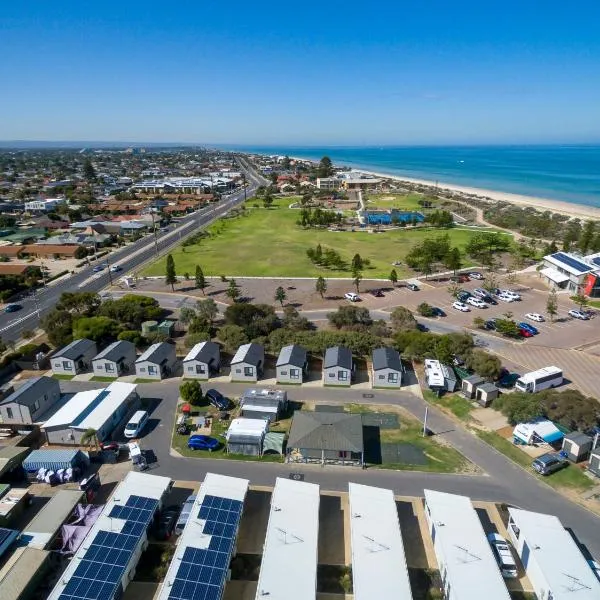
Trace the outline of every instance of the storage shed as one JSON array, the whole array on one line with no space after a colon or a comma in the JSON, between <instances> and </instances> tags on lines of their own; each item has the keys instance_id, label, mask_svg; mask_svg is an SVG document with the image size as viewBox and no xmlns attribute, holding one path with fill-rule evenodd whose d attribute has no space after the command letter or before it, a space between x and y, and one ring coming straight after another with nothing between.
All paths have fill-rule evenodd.
<instances>
[{"instance_id":1,"label":"storage shed","mask_svg":"<svg viewBox=\"0 0 600 600\"><path fill-rule=\"evenodd\" d=\"M158 333L170 337L172 337L174 331L175 321L165 320L158 325L157 329Z\"/></svg>"},{"instance_id":2,"label":"storage shed","mask_svg":"<svg viewBox=\"0 0 600 600\"><path fill-rule=\"evenodd\" d=\"M29 379L0 403L0 419L6 423L13 423L32 424L40 421L60 400L61 394L59 381L51 377L41 376Z\"/></svg>"},{"instance_id":3,"label":"storage shed","mask_svg":"<svg viewBox=\"0 0 600 600\"><path fill-rule=\"evenodd\" d=\"M232 420L228 430L225 435L226 441L227 452L252 456L258 456L262 455L264 437L268 429L268 420L242 418L237 418Z\"/></svg>"},{"instance_id":4,"label":"storage shed","mask_svg":"<svg viewBox=\"0 0 600 600\"><path fill-rule=\"evenodd\" d=\"M483 407L487 407L499 396L500 390L492 383L483 383L476 388L475 393L475 398L478 403Z\"/></svg>"},{"instance_id":5,"label":"storage shed","mask_svg":"<svg viewBox=\"0 0 600 600\"><path fill-rule=\"evenodd\" d=\"M23 468L30 473L35 473L41 468L56 471L60 469L74 468L78 467L85 470L89 464L89 458L87 454L77 449L39 449L32 452L23 462Z\"/></svg>"},{"instance_id":6,"label":"storage shed","mask_svg":"<svg viewBox=\"0 0 600 600\"><path fill-rule=\"evenodd\" d=\"M566 455L569 460L575 463L586 460L590 454L594 440L589 436L580 432L573 432L565 435L563 439L562 450Z\"/></svg>"},{"instance_id":7,"label":"storage shed","mask_svg":"<svg viewBox=\"0 0 600 600\"><path fill-rule=\"evenodd\" d=\"M11 477L13 473L21 469L23 461L31 451L31 448L18 446L7 446L0 449L0 479L7 477Z\"/></svg>"},{"instance_id":8,"label":"storage shed","mask_svg":"<svg viewBox=\"0 0 600 600\"><path fill-rule=\"evenodd\" d=\"M477 387L485 383L485 379L477 375L472 375L463 379L462 380L461 389L461 393L465 398L470 399L474 398Z\"/></svg>"},{"instance_id":9,"label":"storage shed","mask_svg":"<svg viewBox=\"0 0 600 600\"><path fill-rule=\"evenodd\" d=\"M600 478L600 447L592 450L590 454L588 463L588 467L587 467L590 472Z\"/></svg>"}]
</instances>

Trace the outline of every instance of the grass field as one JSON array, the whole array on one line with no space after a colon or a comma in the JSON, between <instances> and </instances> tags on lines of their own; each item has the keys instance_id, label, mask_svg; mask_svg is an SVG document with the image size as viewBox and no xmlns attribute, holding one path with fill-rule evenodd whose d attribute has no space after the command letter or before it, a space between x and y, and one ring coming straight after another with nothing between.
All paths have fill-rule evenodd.
<instances>
[{"instance_id":1,"label":"grass field","mask_svg":"<svg viewBox=\"0 0 600 600\"><path fill-rule=\"evenodd\" d=\"M367 208L379 208L386 209L397 208L401 210L423 210L417 201L424 199L422 195L414 193L410 193L408 194L367 194Z\"/></svg>"},{"instance_id":2,"label":"grass field","mask_svg":"<svg viewBox=\"0 0 600 600\"><path fill-rule=\"evenodd\" d=\"M219 220L208 229L210 236L201 240L199 244L175 249L172 253L178 276L188 272L193 276L197 263L202 266L205 275L249 276L314 277L321 275L328 277L351 277L350 272L324 269L313 265L306 255L306 250L318 244L337 250L349 264L355 253L371 260L371 267L362 274L364 278L388 278L394 261L401 261L411 247L429 237L443 234L447 231L424 228L391 231L378 233L357 232L331 232L326 230L302 229L296 225L299 211L288 208L289 199L277 200L272 209L254 208L252 200L246 204L246 215L236 218ZM478 232L456 228L448 231L453 244L463 248L470 238ZM162 258L145 269L143 275L164 276L166 259ZM404 267L395 267L400 277L411 275L410 271Z\"/></svg>"}]
</instances>

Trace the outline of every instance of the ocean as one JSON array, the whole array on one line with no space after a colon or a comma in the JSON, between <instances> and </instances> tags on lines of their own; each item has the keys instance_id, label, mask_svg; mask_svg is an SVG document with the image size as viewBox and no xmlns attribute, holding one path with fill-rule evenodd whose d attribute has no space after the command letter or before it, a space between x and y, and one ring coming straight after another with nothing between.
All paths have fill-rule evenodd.
<instances>
[{"instance_id":1,"label":"ocean","mask_svg":"<svg viewBox=\"0 0 600 600\"><path fill-rule=\"evenodd\" d=\"M511 146L379 147L347 147L239 146L234 150L275 155L286 155L318 160L325 155L329 156L335 164L395 175L504 192L557 200L578 204L600 207L600 145L564 145L520 146Z\"/></svg>"}]
</instances>

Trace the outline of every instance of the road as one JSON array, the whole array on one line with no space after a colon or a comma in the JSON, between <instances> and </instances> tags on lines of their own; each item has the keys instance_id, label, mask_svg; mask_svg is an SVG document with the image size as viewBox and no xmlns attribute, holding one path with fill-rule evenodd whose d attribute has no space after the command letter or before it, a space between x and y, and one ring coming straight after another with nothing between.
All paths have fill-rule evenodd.
<instances>
[{"instance_id":1,"label":"road","mask_svg":"<svg viewBox=\"0 0 600 600\"><path fill-rule=\"evenodd\" d=\"M134 270L157 254L162 254L216 219L254 194L258 186L263 184L267 181L255 174L244 160L240 159L239 163L248 178L249 187L236 192L217 204L211 205L197 211L181 219L174 228L166 232L157 233L156 240L152 235L146 236L122 249L112 252L101 260L113 265L118 264L123 269L118 273L110 274L108 269L94 274L92 266L85 267L68 278L42 288L34 295L18 301L24 309L16 313L0 313L0 335L4 341L18 340L24 330L33 330L38 326L40 319L54 307L63 292L85 291L98 292L110 284L110 276L116 279Z\"/></svg>"}]
</instances>

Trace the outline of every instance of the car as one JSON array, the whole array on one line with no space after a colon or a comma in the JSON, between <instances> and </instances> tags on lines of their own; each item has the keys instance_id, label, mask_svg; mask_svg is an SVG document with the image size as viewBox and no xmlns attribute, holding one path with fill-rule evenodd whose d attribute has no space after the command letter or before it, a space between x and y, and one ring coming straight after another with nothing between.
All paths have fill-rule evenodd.
<instances>
[{"instance_id":1,"label":"car","mask_svg":"<svg viewBox=\"0 0 600 600\"><path fill-rule=\"evenodd\" d=\"M536 335L540 332L537 328L526 322L520 322L516 324L519 328L530 332L531 334Z\"/></svg>"},{"instance_id":2,"label":"car","mask_svg":"<svg viewBox=\"0 0 600 600\"><path fill-rule=\"evenodd\" d=\"M545 319L541 314L537 313L527 313L524 317L528 319L537 322L543 322L546 320Z\"/></svg>"},{"instance_id":3,"label":"car","mask_svg":"<svg viewBox=\"0 0 600 600\"><path fill-rule=\"evenodd\" d=\"M512 389L517 381L521 376L517 373L510 373L508 370L504 369L504 372L501 373L498 381L498 385L503 388L508 389Z\"/></svg>"},{"instance_id":4,"label":"car","mask_svg":"<svg viewBox=\"0 0 600 600\"><path fill-rule=\"evenodd\" d=\"M450 278L451 281L457 283L465 283L469 281L469 277L466 275L458 275Z\"/></svg>"},{"instance_id":5,"label":"car","mask_svg":"<svg viewBox=\"0 0 600 600\"><path fill-rule=\"evenodd\" d=\"M343 295L345 299L350 301L351 302L355 302L360 301L360 299L359 295L353 292L348 292Z\"/></svg>"},{"instance_id":6,"label":"car","mask_svg":"<svg viewBox=\"0 0 600 600\"><path fill-rule=\"evenodd\" d=\"M463 291L458 292L457 297L456 295L457 299L461 302L465 302L469 297L470 299L471 295L469 292L463 290Z\"/></svg>"},{"instance_id":7,"label":"car","mask_svg":"<svg viewBox=\"0 0 600 600\"><path fill-rule=\"evenodd\" d=\"M14 303L13 303L6 305L6 306L4 310L5 313L9 313L16 312L22 309L22 305Z\"/></svg>"},{"instance_id":8,"label":"car","mask_svg":"<svg viewBox=\"0 0 600 600\"><path fill-rule=\"evenodd\" d=\"M502 293L497 296L497 298L502 301L509 303L517 301L515 299L515 298L509 295Z\"/></svg>"},{"instance_id":9,"label":"car","mask_svg":"<svg viewBox=\"0 0 600 600\"><path fill-rule=\"evenodd\" d=\"M458 355L454 355L452 359L452 362L453 366L460 367L464 365L465 365L465 361L459 356Z\"/></svg>"},{"instance_id":10,"label":"car","mask_svg":"<svg viewBox=\"0 0 600 600\"><path fill-rule=\"evenodd\" d=\"M568 465L568 460L564 458L558 453L547 453L538 457L532 462L532 466L535 471L540 474L546 476L564 468Z\"/></svg>"},{"instance_id":11,"label":"car","mask_svg":"<svg viewBox=\"0 0 600 600\"><path fill-rule=\"evenodd\" d=\"M495 296L498 296L501 292L500 288L494 287L490 289L489 288L489 293Z\"/></svg>"},{"instance_id":12,"label":"car","mask_svg":"<svg viewBox=\"0 0 600 600\"><path fill-rule=\"evenodd\" d=\"M530 331L526 329L520 328L519 327L519 332L521 336L525 338L529 338L533 337L534 334Z\"/></svg>"},{"instance_id":13,"label":"car","mask_svg":"<svg viewBox=\"0 0 600 600\"><path fill-rule=\"evenodd\" d=\"M475 288L473 291L473 295L483 299L489 296L488 292L485 289L481 288Z\"/></svg>"},{"instance_id":14,"label":"car","mask_svg":"<svg viewBox=\"0 0 600 600\"><path fill-rule=\"evenodd\" d=\"M465 301L469 304L475 307L483 309L483 308L487 308L487 304L481 300L477 298L473 297L470 297Z\"/></svg>"},{"instance_id":15,"label":"car","mask_svg":"<svg viewBox=\"0 0 600 600\"><path fill-rule=\"evenodd\" d=\"M412 291L419 291L420 289L417 284L409 283L408 285L407 283L407 288Z\"/></svg>"},{"instance_id":16,"label":"car","mask_svg":"<svg viewBox=\"0 0 600 600\"><path fill-rule=\"evenodd\" d=\"M511 296L514 300L519 301L521 300L521 295L517 293L512 291L512 290L505 289L500 291L501 295Z\"/></svg>"},{"instance_id":17,"label":"car","mask_svg":"<svg viewBox=\"0 0 600 600\"><path fill-rule=\"evenodd\" d=\"M207 450L211 452L219 447L219 441L216 439L209 436L203 435L192 435L188 440L187 448L194 450Z\"/></svg>"},{"instance_id":18,"label":"car","mask_svg":"<svg viewBox=\"0 0 600 600\"><path fill-rule=\"evenodd\" d=\"M489 533L487 537L499 567L501 573L504 578L518 578L518 571L515 559L513 553L509 544L503 537L496 533Z\"/></svg>"},{"instance_id":19,"label":"car","mask_svg":"<svg viewBox=\"0 0 600 600\"><path fill-rule=\"evenodd\" d=\"M453 308L462 312L469 312L470 308L465 304L464 303L459 301L455 301L452 305Z\"/></svg>"},{"instance_id":20,"label":"car","mask_svg":"<svg viewBox=\"0 0 600 600\"><path fill-rule=\"evenodd\" d=\"M583 320L589 320L589 315L585 312L575 309L573 309L568 311L568 315L576 319Z\"/></svg>"},{"instance_id":21,"label":"car","mask_svg":"<svg viewBox=\"0 0 600 600\"><path fill-rule=\"evenodd\" d=\"M97 265L93 267L93 272L96 273L103 271L105 267L103 266L105 265Z\"/></svg>"},{"instance_id":22,"label":"car","mask_svg":"<svg viewBox=\"0 0 600 600\"><path fill-rule=\"evenodd\" d=\"M432 307L431 310L432 316L438 317L442 317L446 316L446 314L441 308L437 307Z\"/></svg>"},{"instance_id":23,"label":"car","mask_svg":"<svg viewBox=\"0 0 600 600\"><path fill-rule=\"evenodd\" d=\"M180 513L180 508L177 506L169 506L162 510L156 524L155 535L156 539L163 541L168 540L172 535Z\"/></svg>"},{"instance_id":24,"label":"car","mask_svg":"<svg viewBox=\"0 0 600 600\"><path fill-rule=\"evenodd\" d=\"M371 295L375 297L384 297L384 295L383 291L379 289L374 289L376 290L371 290Z\"/></svg>"},{"instance_id":25,"label":"car","mask_svg":"<svg viewBox=\"0 0 600 600\"><path fill-rule=\"evenodd\" d=\"M484 326L485 329L488 330L496 330L496 326L494 318L489 320L485 321Z\"/></svg>"},{"instance_id":26,"label":"car","mask_svg":"<svg viewBox=\"0 0 600 600\"><path fill-rule=\"evenodd\" d=\"M122 267L118 265L114 265L110 267L110 271L114 273L119 272L122 270Z\"/></svg>"},{"instance_id":27,"label":"car","mask_svg":"<svg viewBox=\"0 0 600 600\"><path fill-rule=\"evenodd\" d=\"M210 389L206 391L205 395L211 405L221 411L228 410L231 405L230 401L225 397L218 391L214 389Z\"/></svg>"},{"instance_id":28,"label":"car","mask_svg":"<svg viewBox=\"0 0 600 600\"><path fill-rule=\"evenodd\" d=\"M482 280L484 279L484 275L478 272L472 272L468 274L468 277L473 280Z\"/></svg>"}]
</instances>

